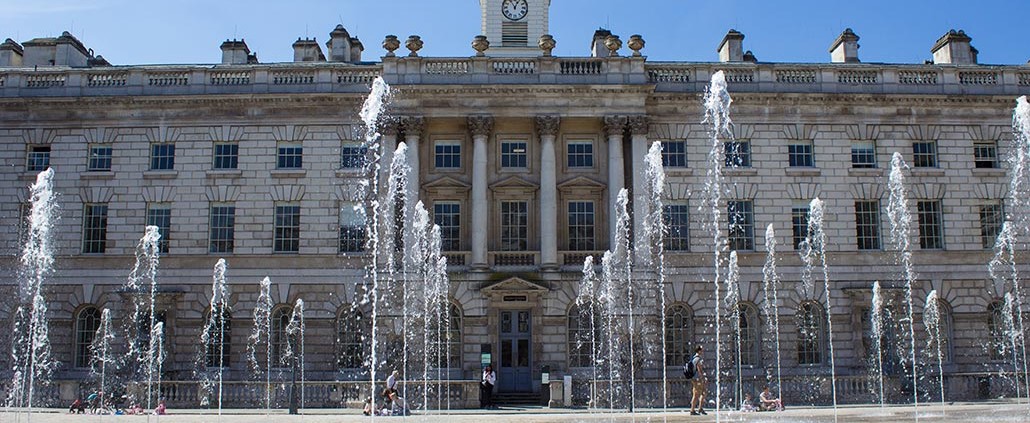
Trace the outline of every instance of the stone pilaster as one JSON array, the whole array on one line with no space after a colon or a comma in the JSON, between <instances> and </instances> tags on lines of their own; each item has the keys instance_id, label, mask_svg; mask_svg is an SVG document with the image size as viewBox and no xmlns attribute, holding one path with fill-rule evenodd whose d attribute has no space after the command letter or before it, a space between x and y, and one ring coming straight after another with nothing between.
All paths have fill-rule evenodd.
<instances>
[{"instance_id":1,"label":"stone pilaster","mask_svg":"<svg viewBox=\"0 0 1030 423\"><path fill-rule=\"evenodd\" d=\"M487 196L487 184L488 140L492 131L494 120L490 115L474 115L467 118L467 125L473 139L472 190L472 213L471 238L472 261L471 265L473 269L484 270L489 267L487 260L487 246L489 207Z\"/></svg>"},{"instance_id":2,"label":"stone pilaster","mask_svg":"<svg viewBox=\"0 0 1030 423\"><path fill-rule=\"evenodd\" d=\"M644 196L647 195L646 178L646 166L645 157L650 146L647 137L649 130L647 116L629 116L628 125L631 136L631 167L632 180L633 184L631 197L633 214L633 223L635 262L639 264L646 263L648 253L650 249L650 240L643 236L645 216L651 212L650 204Z\"/></svg>"},{"instance_id":3,"label":"stone pilaster","mask_svg":"<svg viewBox=\"0 0 1030 423\"><path fill-rule=\"evenodd\" d=\"M624 186L623 138L627 121L626 116L605 116L603 121L608 140L609 171L608 180L608 198L609 248L614 248L615 242L617 223L616 211L618 194Z\"/></svg>"},{"instance_id":4,"label":"stone pilaster","mask_svg":"<svg viewBox=\"0 0 1030 423\"><path fill-rule=\"evenodd\" d=\"M397 118L391 117L384 117L379 124L378 132L381 134L380 143L382 150L380 153L379 184L378 189L380 195L385 196L389 189L389 180L390 170L397 145L397 139L400 129L400 122ZM390 249L389 242L385 242L390 235L386 228L386 224L392 224L395 220L394 215L395 211L393 207L383 207L381 210L384 224L380 226L379 237L380 241L379 246L380 250L379 257L381 264L385 264L387 259L387 254L394 254Z\"/></svg>"},{"instance_id":5,"label":"stone pilaster","mask_svg":"<svg viewBox=\"0 0 1030 423\"><path fill-rule=\"evenodd\" d=\"M411 171L408 181L408 187L411 198L416 201L419 196L420 188L420 141L425 125L425 119L420 116L409 116L401 118L400 127L404 134L404 140L408 149L407 155Z\"/></svg>"},{"instance_id":6,"label":"stone pilaster","mask_svg":"<svg viewBox=\"0 0 1030 423\"><path fill-rule=\"evenodd\" d=\"M555 142L560 126L560 116L538 116L535 120L541 143L541 161L539 211L540 209L540 246L541 268L545 270L559 270L557 251L557 203L556 164Z\"/></svg>"}]
</instances>

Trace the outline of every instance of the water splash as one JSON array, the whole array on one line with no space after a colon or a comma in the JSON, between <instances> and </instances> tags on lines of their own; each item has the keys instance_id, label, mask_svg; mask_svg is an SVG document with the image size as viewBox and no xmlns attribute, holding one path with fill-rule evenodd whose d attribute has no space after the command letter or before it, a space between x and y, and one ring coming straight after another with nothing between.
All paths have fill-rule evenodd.
<instances>
[{"instance_id":1,"label":"water splash","mask_svg":"<svg viewBox=\"0 0 1030 423\"><path fill-rule=\"evenodd\" d=\"M743 396L743 370L741 344L740 318L739 269L737 251L731 251L729 257L725 281L726 289L726 295L724 301L727 314L729 319L733 337L733 348L735 368L735 390L733 394L733 404L738 404L742 402ZM717 369L718 373L722 369Z\"/></svg>"},{"instance_id":2,"label":"water splash","mask_svg":"<svg viewBox=\"0 0 1030 423\"><path fill-rule=\"evenodd\" d=\"M911 223L912 218L909 212L903 170L908 168L899 152L894 152L891 161L891 168L888 179L889 199L887 212L891 228L890 239L898 261L902 267L905 286L905 299L907 310L907 321L909 336L908 345L911 363L911 378L913 386L913 403L915 410L915 415L918 416L918 371L917 367L913 310L913 286L916 280L910 243Z\"/></svg>"},{"instance_id":3,"label":"water splash","mask_svg":"<svg viewBox=\"0 0 1030 423\"><path fill-rule=\"evenodd\" d=\"M225 259L219 259L216 263L213 270L212 295L210 301L210 310L208 320L201 333L199 350L201 353L197 360L198 367L201 378L201 385L206 393L210 393L211 389L216 388L217 415L222 415L224 361L225 355L225 329L227 317L231 316L231 310L229 304L229 294L226 279L226 263ZM216 367L214 381L206 368L210 365ZM216 354L216 359L213 363L208 358ZM217 347L217 351L210 350Z\"/></svg>"},{"instance_id":4,"label":"water splash","mask_svg":"<svg viewBox=\"0 0 1030 423\"><path fill-rule=\"evenodd\" d=\"M667 363L666 304L664 240L668 230L664 216L664 208L663 197L665 186L665 173L662 161L662 143L658 141L652 143L644 159L645 166L644 173L644 191L641 197L647 200L647 213L644 220L642 237L647 240L647 244L650 248L649 254L645 255L646 261L638 264L638 268L653 268L655 273L655 294L659 302L658 307L660 318L660 324L658 330L660 334L662 389L662 412L668 411L668 387Z\"/></svg>"},{"instance_id":5,"label":"water splash","mask_svg":"<svg viewBox=\"0 0 1030 423\"><path fill-rule=\"evenodd\" d=\"M837 394L835 356L833 338L831 290L826 252L827 238L824 227L824 204L818 197L810 201L807 233L802 251L802 260L804 264L803 281L809 294L814 283L812 273L815 266L821 268L823 283L823 291L825 299L825 312L831 375L831 385L835 422L837 418Z\"/></svg>"},{"instance_id":6,"label":"water splash","mask_svg":"<svg viewBox=\"0 0 1030 423\"><path fill-rule=\"evenodd\" d=\"M926 299L924 306L923 319L925 327L931 343L935 349L935 357L937 361L941 405L943 409L945 404L943 362L942 341L940 329L940 301L936 290L931 290Z\"/></svg>"},{"instance_id":7,"label":"water splash","mask_svg":"<svg viewBox=\"0 0 1030 423\"><path fill-rule=\"evenodd\" d=\"M879 281L874 281L872 289L872 294L870 318L870 323L872 335L872 341L875 347L879 389L880 407L884 408L885 402L883 359L882 343L883 335L883 312L884 302Z\"/></svg>"},{"instance_id":8,"label":"water splash","mask_svg":"<svg viewBox=\"0 0 1030 423\"><path fill-rule=\"evenodd\" d=\"M773 224L769 224L766 229L765 244L767 255L763 270L763 309L768 327L767 332L774 335L776 360L775 365L775 372L777 392L777 399L782 396L781 356L780 345L779 314L779 305L778 292L780 281L776 268L776 238Z\"/></svg>"},{"instance_id":9,"label":"water splash","mask_svg":"<svg viewBox=\"0 0 1030 423\"><path fill-rule=\"evenodd\" d=\"M1006 221L1002 226L995 243L995 254L988 266L988 273L997 286L1004 287L1009 284L1012 288L1013 305L1017 311L1022 309L1021 292L1016 257L1016 246L1018 241L1016 234L1016 224L1011 221ZM1013 351L1014 359L1013 363L1016 373L1019 373L1021 367L1026 385L1027 399L1030 404L1030 379L1027 379L1028 374L1028 364L1025 344L1022 313L1016 313L1016 317L1011 318L1014 330L1007 332L1019 338L1012 340L1013 348L1020 347L1017 351ZM1018 376L1015 383L1018 392L1019 389Z\"/></svg>"},{"instance_id":10,"label":"water splash","mask_svg":"<svg viewBox=\"0 0 1030 423\"><path fill-rule=\"evenodd\" d=\"M285 329L285 333L290 340L291 345L284 353L282 359L282 365L292 364L294 380L299 372L300 380L300 409L304 409L305 399L305 388L306 384L305 373L305 325L304 316L305 304L303 299L297 299L293 308L289 322ZM297 394L291 391L291 396Z\"/></svg>"},{"instance_id":11,"label":"water splash","mask_svg":"<svg viewBox=\"0 0 1030 423\"><path fill-rule=\"evenodd\" d=\"M716 411L716 422L721 421L721 378L720 374L721 364L721 342L720 323L721 319L720 294L720 274L723 260L722 255L728 246L722 234L721 223L721 212L723 193L723 167L726 159L723 140L731 138L729 111L732 101L727 89L724 71L719 71L712 75L710 85L704 97L705 114L704 123L709 124L710 148L707 158L708 163L701 204L698 210L704 219L703 224L710 232L712 240L713 266L713 279L715 312L716 370L716 393L715 397Z\"/></svg>"},{"instance_id":12,"label":"water splash","mask_svg":"<svg viewBox=\"0 0 1030 423\"><path fill-rule=\"evenodd\" d=\"M597 332L600 328L597 327L598 319L598 302L595 297L598 291L598 279L594 267L594 256L587 256L584 261L581 280L576 301L579 311L580 327L585 319L589 324L589 332L588 337L591 348L590 357L592 375L591 380L590 400L588 402L588 407L596 410L598 403L598 369L602 363L600 357ZM582 348L583 338L579 336L576 340L577 344L577 349Z\"/></svg>"},{"instance_id":13,"label":"water splash","mask_svg":"<svg viewBox=\"0 0 1030 423\"><path fill-rule=\"evenodd\" d=\"M21 304L16 311L16 323L12 341L13 375L7 406L26 407L30 419L38 385L42 387L49 385L51 377L58 364L51 353L44 283L53 272L54 257L52 231L57 220L56 195L53 190L54 170L48 169L37 175L36 182L30 186L31 207L28 219L28 233L20 257L20 285L18 299Z\"/></svg>"},{"instance_id":14,"label":"water splash","mask_svg":"<svg viewBox=\"0 0 1030 423\"><path fill-rule=\"evenodd\" d=\"M271 297L271 279L266 277L259 282L259 294L253 310L253 329L248 338L247 355L247 360L250 371L253 378L259 378L262 373L257 353L259 345L264 342L265 350L265 366L264 370L265 388L265 403L266 415L271 411L271 393L272 389L271 380L271 360L272 356L270 335L271 311L273 304Z\"/></svg>"},{"instance_id":15,"label":"water splash","mask_svg":"<svg viewBox=\"0 0 1030 423\"><path fill-rule=\"evenodd\" d=\"M116 337L112 323L110 309L104 308L101 313L100 322L89 348L91 359L91 377L99 378L100 404L101 409L105 408L104 402L107 397L102 393L107 393L107 372L109 367L118 367L118 358L112 351L113 343Z\"/></svg>"}]
</instances>

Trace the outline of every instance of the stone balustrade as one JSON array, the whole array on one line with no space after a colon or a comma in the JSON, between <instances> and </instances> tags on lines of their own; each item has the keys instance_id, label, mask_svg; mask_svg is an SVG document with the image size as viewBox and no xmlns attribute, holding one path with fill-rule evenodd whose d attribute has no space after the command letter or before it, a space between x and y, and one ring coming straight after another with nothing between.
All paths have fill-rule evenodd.
<instances>
[{"instance_id":1,"label":"stone balustrade","mask_svg":"<svg viewBox=\"0 0 1030 423\"><path fill-rule=\"evenodd\" d=\"M713 73L723 70L732 91L743 92L913 94L1020 95L1030 92L1030 66L847 64L788 64L649 62L643 57L569 58L549 57L501 58L488 56L451 58L385 57L382 63L364 64L310 63L198 66L136 66L105 68L49 68L42 70L23 68L0 68L0 97L221 94L364 92L374 78L381 75L391 84L560 84L655 85L656 92L703 92Z\"/></svg>"}]
</instances>

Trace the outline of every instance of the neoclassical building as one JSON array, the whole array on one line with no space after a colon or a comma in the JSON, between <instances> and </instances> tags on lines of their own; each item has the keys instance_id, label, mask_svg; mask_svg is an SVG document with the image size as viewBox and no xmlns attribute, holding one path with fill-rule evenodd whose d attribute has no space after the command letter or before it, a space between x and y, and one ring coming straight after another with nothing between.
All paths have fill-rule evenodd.
<instances>
[{"instance_id":1,"label":"neoclassical building","mask_svg":"<svg viewBox=\"0 0 1030 423\"><path fill-rule=\"evenodd\" d=\"M869 318L872 282L880 281L900 313L900 271L888 242L886 178L893 152L904 156L913 222L917 342L923 355L927 342L920 315L928 292L939 292L947 395L956 398L991 397L1010 387L997 373L1014 371L1000 301L1012 287L991 280L986 269L1005 214L1014 99L1030 91L1030 67L979 65L969 35L950 30L932 45L932 64L869 64L859 61L857 35L847 29L831 44L828 63L766 63L743 47L744 34L731 30L722 41L716 62L649 62L642 36L598 31L582 57L555 57L548 29L549 0L482 0L482 32L470 57L422 57L420 39L387 36L375 54L339 25L323 46L311 38L294 41L294 63L261 63L242 39L222 42L222 64L112 66L71 35L0 44L0 217L4 287L15 290L29 185L41 169L54 168L60 207L56 273L47 283L54 356L62 363L54 376L64 397L89 378L89 348L102 309L126 310L124 284L145 225L157 225L162 233L158 307L168 341L165 380L193 381L199 335L209 312L212 267L218 258L227 259L232 311L225 340L226 380L247 380L246 347L260 279L272 278L274 355L284 348L283 327L297 298L307 304L307 378L311 403L332 406L350 400L337 387L366 376L367 324L354 313L369 313L358 304L368 262L363 221L353 202L367 154L358 112L374 78L381 75L394 89L380 141L389 149L404 141L412 153L413 183L441 233L450 279L451 380L477 380L483 352L490 352L500 374L499 392L523 400L541 394L543 368L555 384L572 374L574 402L583 402L592 364L576 302L584 257L598 256L613 245L615 197L621 188L630 190L634 214L641 215L644 155L651 142L661 141L667 180L665 193L667 309L642 312L666 317L667 374L676 378L695 343L714 349L711 240L699 210L711 139L700 100L713 72L724 71L733 100L722 218L735 228L724 233L740 262L741 368L745 379L763 383L776 357L762 287L767 224L777 230L782 299L777 303L783 376L800 380L822 380L830 373L826 313L832 321L835 365L851 400L868 399L874 351ZM805 296L797 289L803 267L796 250L807 232L808 204L817 197L826 203L830 289ZM894 346L903 334L890 332L886 341L887 373L899 393L906 389ZM688 395L683 384L675 384L673 396ZM0 312L9 325L12 300ZM800 387L784 394L809 399Z\"/></svg>"}]
</instances>

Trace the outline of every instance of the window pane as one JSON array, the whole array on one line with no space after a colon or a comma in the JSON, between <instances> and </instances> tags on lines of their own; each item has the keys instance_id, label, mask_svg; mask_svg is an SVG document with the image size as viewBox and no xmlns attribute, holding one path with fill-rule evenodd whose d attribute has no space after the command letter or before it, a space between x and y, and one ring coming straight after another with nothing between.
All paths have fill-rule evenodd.
<instances>
[{"instance_id":1,"label":"window pane","mask_svg":"<svg viewBox=\"0 0 1030 423\"><path fill-rule=\"evenodd\" d=\"M367 151L367 147L357 144L344 144L341 148L341 169L358 169L363 168L366 162Z\"/></svg>"},{"instance_id":2,"label":"window pane","mask_svg":"<svg viewBox=\"0 0 1030 423\"><path fill-rule=\"evenodd\" d=\"M434 203L434 223L440 227L441 239L441 251L456 251L460 250L460 205L457 203Z\"/></svg>"},{"instance_id":3,"label":"window pane","mask_svg":"<svg viewBox=\"0 0 1030 423\"><path fill-rule=\"evenodd\" d=\"M276 205L275 210L273 252L299 252L300 228L300 205Z\"/></svg>"},{"instance_id":4,"label":"window pane","mask_svg":"<svg viewBox=\"0 0 1030 423\"><path fill-rule=\"evenodd\" d=\"M93 363L91 351L91 346L95 338L96 331L100 327L101 317L101 311L95 307L86 307L80 311L76 318L75 327L75 358L74 367L81 368L90 367Z\"/></svg>"},{"instance_id":5,"label":"window pane","mask_svg":"<svg viewBox=\"0 0 1030 423\"><path fill-rule=\"evenodd\" d=\"M206 314L205 325L206 345L205 343L206 357L206 367L229 367L231 354L231 310L223 307L219 315L212 316L210 309Z\"/></svg>"},{"instance_id":6,"label":"window pane","mask_svg":"<svg viewBox=\"0 0 1030 423\"><path fill-rule=\"evenodd\" d=\"M49 166L51 147L49 146L32 146L29 150L27 157L27 171L41 171L46 170Z\"/></svg>"},{"instance_id":7,"label":"window pane","mask_svg":"<svg viewBox=\"0 0 1030 423\"><path fill-rule=\"evenodd\" d=\"M668 366L684 366L691 357L690 345L693 340L693 316L691 311L686 306L680 305L674 305L666 311L665 327L666 341L666 361Z\"/></svg>"},{"instance_id":8,"label":"window pane","mask_svg":"<svg viewBox=\"0 0 1030 423\"><path fill-rule=\"evenodd\" d=\"M501 232L500 247L501 251L523 251L528 250L528 203L524 201L505 201L501 203Z\"/></svg>"},{"instance_id":9,"label":"window pane","mask_svg":"<svg viewBox=\"0 0 1030 423\"><path fill-rule=\"evenodd\" d=\"M812 302L808 302L801 305L798 312L797 320L799 333L797 347L799 364L821 364L824 338L823 332L824 320L821 306Z\"/></svg>"},{"instance_id":10,"label":"window pane","mask_svg":"<svg viewBox=\"0 0 1030 423\"><path fill-rule=\"evenodd\" d=\"M793 144L788 146L789 167L813 167L814 163L813 144Z\"/></svg>"},{"instance_id":11,"label":"window pane","mask_svg":"<svg viewBox=\"0 0 1030 423\"><path fill-rule=\"evenodd\" d=\"M171 143L156 143L151 145L151 170L174 170L175 145Z\"/></svg>"},{"instance_id":12,"label":"window pane","mask_svg":"<svg viewBox=\"0 0 1030 423\"><path fill-rule=\"evenodd\" d=\"M754 250L754 237L753 204L751 201L730 201L728 204L728 214L729 232L728 243L731 250Z\"/></svg>"},{"instance_id":13,"label":"window pane","mask_svg":"<svg viewBox=\"0 0 1030 423\"><path fill-rule=\"evenodd\" d=\"M278 145L277 162L277 169L302 169L303 148L300 143L281 143Z\"/></svg>"},{"instance_id":14,"label":"window pane","mask_svg":"<svg viewBox=\"0 0 1030 423\"><path fill-rule=\"evenodd\" d=\"M998 168L997 146L996 143L990 142L992 143L978 143L974 144L974 162L975 168Z\"/></svg>"},{"instance_id":15,"label":"window pane","mask_svg":"<svg viewBox=\"0 0 1030 423\"><path fill-rule=\"evenodd\" d=\"M747 141L730 141L724 143L725 153L725 166L730 167L751 167L750 143Z\"/></svg>"},{"instance_id":16,"label":"window pane","mask_svg":"<svg viewBox=\"0 0 1030 423\"><path fill-rule=\"evenodd\" d=\"M527 143L523 142L517 142L510 141L501 143L501 168L527 168Z\"/></svg>"},{"instance_id":17,"label":"window pane","mask_svg":"<svg viewBox=\"0 0 1030 423\"><path fill-rule=\"evenodd\" d=\"M341 369L356 369L364 366L369 343L367 341L369 339L365 329L367 325L363 320L363 313L356 311L346 311L339 314L337 321L337 367Z\"/></svg>"},{"instance_id":18,"label":"window pane","mask_svg":"<svg viewBox=\"0 0 1030 423\"><path fill-rule=\"evenodd\" d=\"M160 253L168 253L169 249L171 207L165 204L152 204L148 205L146 221L148 226L157 226L161 237L158 244Z\"/></svg>"},{"instance_id":19,"label":"window pane","mask_svg":"<svg viewBox=\"0 0 1030 423\"><path fill-rule=\"evenodd\" d=\"M689 251L689 205L678 204L665 206L663 210L663 218L667 229L667 233L664 239L664 245L665 249L673 251Z\"/></svg>"},{"instance_id":20,"label":"window pane","mask_svg":"<svg viewBox=\"0 0 1030 423\"><path fill-rule=\"evenodd\" d=\"M662 141L662 161L663 167L670 168L683 168L687 167L686 141Z\"/></svg>"},{"instance_id":21,"label":"window pane","mask_svg":"<svg viewBox=\"0 0 1030 423\"><path fill-rule=\"evenodd\" d=\"M918 201L917 205L920 247L923 249L944 249L944 244L942 218L942 211L940 201Z\"/></svg>"},{"instance_id":22,"label":"window pane","mask_svg":"<svg viewBox=\"0 0 1030 423\"><path fill-rule=\"evenodd\" d=\"M937 167L937 159L936 142L931 141L929 142L913 142L913 167Z\"/></svg>"},{"instance_id":23,"label":"window pane","mask_svg":"<svg viewBox=\"0 0 1030 423\"><path fill-rule=\"evenodd\" d=\"M436 168L456 169L461 167L461 148L460 144L452 143L446 143L440 142L435 145L435 164Z\"/></svg>"},{"instance_id":24,"label":"window pane","mask_svg":"<svg viewBox=\"0 0 1030 423\"><path fill-rule=\"evenodd\" d=\"M103 253L106 248L106 238L108 219L108 204L86 204L84 209L83 228L83 253Z\"/></svg>"},{"instance_id":25,"label":"window pane","mask_svg":"<svg viewBox=\"0 0 1030 423\"><path fill-rule=\"evenodd\" d=\"M91 146L90 149L88 161L88 171L106 171L111 169L113 148L109 146Z\"/></svg>"},{"instance_id":26,"label":"window pane","mask_svg":"<svg viewBox=\"0 0 1030 423\"><path fill-rule=\"evenodd\" d=\"M213 154L213 168L219 170L230 170L238 168L238 153L239 145L235 143L219 143L214 145Z\"/></svg>"},{"instance_id":27,"label":"window pane","mask_svg":"<svg viewBox=\"0 0 1030 423\"><path fill-rule=\"evenodd\" d=\"M593 202L570 202L568 214L569 250L576 251L589 251L595 249L594 230L594 206Z\"/></svg>"},{"instance_id":28,"label":"window pane","mask_svg":"<svg viewBox=\"0 0 1030 423\"><path fill-rule=\"evenodd\" d=\"M804 242L807 237L809 214L809 206L804 205L793 206L791 211L792 223L792 234L793 248L798 251L802 242Z\"/></svg>"},{"instance_id":29,"label":"window pane","mask_svg":"<svg viewBox=\"0 0 1030 423\"><path fill-rule=\"evenodd\" d=\"M210 209L210 247L209 251L212 253L233 253L234 243L235 207L223 205L221 206L212 206Z\"/></svg>"},{"instance_id":30,"label":"window pane","mask_svg":"<svg viewBox=\"0 0 1030 423\"><path fill-rule=\"evenodd\" d=\"M577 142L572 142L567 145L568 151L567 164L569 168L576 168L593 167L593 143Z\"/></svg>"},{"instance_id":31,"label":"window pane","mask_svg":"<svg viewBox=\"0 0 1030 423\"><path fill-rule=\"evenodd\" d=\"M879 206L878 201L855 201L856 225L856 240L858 249L863 250L876 250L880 249L880 241L879 228L880 224L879 213Z\"/></svg>"},{"instance_id":32,"label":"window pane","mask_svg":"<svg viewBox=\"0 0 1030 423\"><path fill-rule=\"evenodd\" d=\"M344 203L340 209L340 223L339 246L339 252L343 253L358 252L364 251L367 240L365 220L363 210L356 208L356 203Z\"/></svg>"},{"instance_id":33,"label":"window pane","mask_svg":"<svg viewBox=\"0 0 1030 423\"><path fill-rule=\"evenodd\" d=\"M852 144L851 152L852 168L876 168L875 144L871 142L856 142Z\"/></svg>"},{"instance_id":34,"label":"window pane","mask_svg":"<svg viewBox=\"0 0 1030 423\"><path fill-rule=\"evenodd\" d=\"M981 231L982 245L985 248L993 248L997 238L1001 231L1004 220L1004 216L1002 204L989 204L980 206L979 214Z\"/></svg>"}]
</instances>

